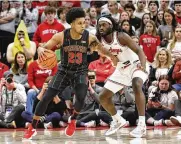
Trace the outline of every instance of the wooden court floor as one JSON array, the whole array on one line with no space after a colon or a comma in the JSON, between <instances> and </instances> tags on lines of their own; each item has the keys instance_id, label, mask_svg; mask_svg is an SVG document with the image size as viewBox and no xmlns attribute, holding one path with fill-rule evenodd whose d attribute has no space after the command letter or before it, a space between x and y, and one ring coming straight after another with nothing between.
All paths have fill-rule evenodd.
<instances>
[{"instance_id":1,"label":"wooden court floor","mask_svg":"<svg viewBox=\"0 0 181 144\"><path fill-rule=\"evenodd\" d=\"M87 129L81 128L77 129L75 133L72 137L67 137L64 133L64 129L38 130L38 134L30 141L23 141L22 143L22 138L24 131L24 129L15 129L17 130L9 129L0 129L0 144L181 144L181 127L148 127L147 134L147 136L143 138L132 138L129 136L129 132L134 128L126 128L120 129L117 133L112 135L108 137L105 137L104 134L107 129L103 128L91 128Z\"/></svg>"}]
</instances>

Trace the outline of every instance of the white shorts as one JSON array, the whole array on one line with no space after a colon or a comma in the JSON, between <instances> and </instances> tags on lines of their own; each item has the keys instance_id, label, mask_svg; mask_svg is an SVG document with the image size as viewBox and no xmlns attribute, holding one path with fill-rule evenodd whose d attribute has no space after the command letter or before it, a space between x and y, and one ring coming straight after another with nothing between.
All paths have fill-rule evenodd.
<instances>
[{"instance_id":1,"label":"white shorts","mask_svg":"<svg viewBox=\"0 0 181 144\"><path fill-rule=\"evenodd\" d=\"M121 62L118 63L116 68L114 72L107 80L104 86L107 89L113 92L114 93L118 92L120 90L125 86L131 86L132 84L132 79L136 77L141 78L143 81L143 83L147 80L148 76L148 74L137 68L137 64L141 62L139 61L135 62L134 64L134 62L129 64L130 65L126 65ZM148 65L146 69L148 73L148 71L149 71L149 67Z\"/></svg>"}]
</instances>

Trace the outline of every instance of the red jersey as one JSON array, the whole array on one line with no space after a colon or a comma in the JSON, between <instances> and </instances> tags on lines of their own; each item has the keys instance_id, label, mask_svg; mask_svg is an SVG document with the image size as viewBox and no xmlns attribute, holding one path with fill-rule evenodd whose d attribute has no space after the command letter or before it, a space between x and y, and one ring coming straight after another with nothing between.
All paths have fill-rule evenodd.
<instances>
[{"instance_id":1,"label":"red jersey","mask_svg":"<svg viewBox=\"0 0 181 144\"><path fill-rule=\"evenodd\" d=\"M54 23L50 25L50 24L47 23L47 21L44 22L39 25L33 37L33 41L35 42L37 47L39 46L39 43L43 43L46 42L51 39L53 35L59 32L62 32L64 30L64 26L55 19L54 18ZM55 49L56 48L52 49L55 50Z\"/></svg>"},{"instance_id":2,"label":"red jersey","mask_svg":"<svg viewBox=\"0 0 181 144\"><path fill-rule=\"evenodd\" d=\"M145 34L141 35L141 36L139 40L139 44L143 46L143 50L146 56L148 61L152 63L154 60L155 55L157 51L157 46L161 45L160 44L160 37L158 36L154 36L146 34Z\"/></svg>"},{"instance_id":3,"label":"red jersey","mask_svg":"<svg viewBox=\"0 0 181 144\"><path fill-rule=\"evenodd\" d=\"M37 61L33 61L33 62L29 64L28 69L28 82L30 86L31 89L33 87L31 86L36 86L38 88L42 88L43 85L45 81L48 76L52 76L55 75L56 71L57 73L57 66L53 67L55 68L49 69L42 69L38 66Z\"/></svg>"}]
</instances>

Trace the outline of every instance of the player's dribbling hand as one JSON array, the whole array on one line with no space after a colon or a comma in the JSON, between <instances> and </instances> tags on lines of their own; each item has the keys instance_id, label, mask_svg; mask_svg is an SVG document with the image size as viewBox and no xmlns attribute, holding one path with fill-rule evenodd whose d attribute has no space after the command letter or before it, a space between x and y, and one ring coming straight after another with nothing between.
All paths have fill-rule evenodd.
<instances>
[{"instance_id":1,"label":"player's dribbling hand","mask_svg":"<svg viewBox=\"0 0 181 144\"><path fill-rule=\"evenodd\" d=\"M42 47L38 47L37 51L38 53L38 57L40 61L41 62L45 60L47 59L45 58L47 58L45 53L50 51L48 51L48 50Z\"/></svg>"},{"instance_id":2,"label":"player's dribbling hand","mask_svg":"<svg viewBox=\"0 0 181 144\"><path fill-rule=\"evenodd\" d=\"M120 60L116 57L114 57L110 60L112 60L112 64L113 66L117 66L117 64L119 61Z\"/></svg>"}]
</instances>

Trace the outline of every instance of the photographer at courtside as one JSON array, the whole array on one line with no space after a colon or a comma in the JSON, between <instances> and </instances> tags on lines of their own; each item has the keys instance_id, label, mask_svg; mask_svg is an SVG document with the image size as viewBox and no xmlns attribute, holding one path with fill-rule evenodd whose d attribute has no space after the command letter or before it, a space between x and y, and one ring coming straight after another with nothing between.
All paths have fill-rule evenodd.
<instances>
[{"instance_id":1,"label":"photographer at courtside","mask_svg":"<svg viewBox=\"0 0 181 144\"><path fill-rule=\"evenodd\" d=\"M167 120L172 116L174 115L174 101L178 99L178 95L176 93L172 88L168 77L167 75L161 75L159 78L158 85L157 87L152 89L151 94L150 92L147 105L147 109L146 111L148 115L147 116L147 123L153 125L157 126L166 125L168 126L173 125L170 120Z\"/></svg>"},{"instance_id":2,"label":"photographer at courtside","mask_svg":"<svg viewBox=\"0 0 181 144\"><path fill-rule=\"evenodd\" d=\"M9 71L5 71L7 72L4 72L3 78L1 78L0 85L0 112L1 118L0 123L0 127L9 127L13 128L20 127L25 124L21 116L22 111L24 111L26 102L26 98L27 98L24 86L20 84L15 83L13 79L13 73Z\"/></svg>"}]
</instances>

